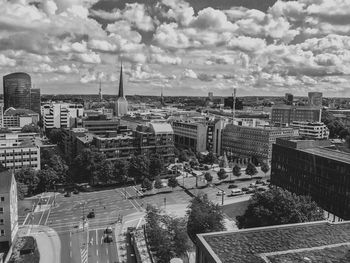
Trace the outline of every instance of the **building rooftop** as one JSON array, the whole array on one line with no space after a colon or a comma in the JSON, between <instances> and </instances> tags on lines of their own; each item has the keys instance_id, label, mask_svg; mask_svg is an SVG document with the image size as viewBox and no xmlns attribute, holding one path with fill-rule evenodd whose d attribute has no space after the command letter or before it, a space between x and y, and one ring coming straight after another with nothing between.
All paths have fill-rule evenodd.
<instances>
[{"instance_id":1,"label":"building rooftop","mask_svg":"<svg viewBox=\"0 0 350 263\"><path fill-rule=\"evenodd\" d=\"M150 123L149 125L152 130L155 134L173 134L173 130L172 126L168 123Z\"/></svg>"},{"instance_id":2,"label":"building rooftop","mask_svg":"<svg viewBox=\"0 0 350 263\"><path fill-rule=\"evenodd\" d=\"M19 109L21 108L16 109L12 107L11 107L9 108L8 109L4 111L4 115L17 115L24 116L37 115L39 114L29 109Z\"/></svg>"},{"instance_id":3,"label":"building rooftop","mask_svg":"<svg viewBox=\"0 0 350 263\"><path fill-rule=\"evenodd\" d=\"M303 149L302 151L309 153L311 153L318 156L323 157L337 161L338 161L350 164L350 154L345 152L342 152L338 150L335 150L327 148L318 147L316 148Z\"/></svg>"},{"instance_id":4,"label":"building rooftop","mask_svg":"<svg viewBox=\"0 0 350 263\"><path fill-rule=\"evenodd\" d=\"M350 236L350 222L332 223L323 221L321 222L316 222L265 227L240 230L202 234L198 235L199 242L204 246L216 262L229 263L241 263L292 262L349 262ZM308 261L306 258L314 259Z\"/></svg>"},{"instance_id":5,"label":"building rooftop","mask_svg":"<svg viewBox=\"0 0 350 263\"><path fill-rule=\"evenodd\" d=\"M5 193L10 191L11 184L12 178L12 173L7 170L0 172L0 193Z\"/></svg>"}]
</instances>

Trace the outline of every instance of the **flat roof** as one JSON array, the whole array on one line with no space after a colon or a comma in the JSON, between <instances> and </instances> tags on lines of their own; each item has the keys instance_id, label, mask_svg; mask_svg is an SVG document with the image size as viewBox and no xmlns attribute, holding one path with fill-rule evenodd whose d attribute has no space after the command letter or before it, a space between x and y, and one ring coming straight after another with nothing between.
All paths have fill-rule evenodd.
<instances>
[{"instance_id":1,"label":"flat roof","mask_svg":"<svg viewBox=\"0 0 350 263\"><path fill-rule=\"evenodd\" d=\"M313 154L318 156L328 158L337 161L339 161L350 164L350 154L348 153L343 152L326 148L318 147L314 148L302 149L299 149L302 151Z\"/></svg>"},{"instance_id":2,"label":"flat roof","mask_svg":"<svg viewBox=\"0 0 350 263\"><path fill-rule=\"evenodd\" d=\"M2 193L9 192L10 190L12 179L12 173L7 170L0 172L0 192Z\"/></svg>"},{"instance_id":3,"label":"flat roof","mask_svg":"<svg viewBox=\"0 0 350 263\"><path fill-rule=\"evenodd\" d=\"M315 222L264 227L202 234L198 235L199 242L204 246L216 262L229 263L262 263L269 262L264 259L270 259L278 257L279 259L288 258L294 258L302 256L306 251L314 256L322 254L322 262L347 262L342 260L350 248L350 221L338 223L332 223L324 221ZM327 249L331 249L346 246L346 250L342 249L343 253L325 253ZM297 262L292 260L286 261L275 261L271 260L271 262Z\"/></svg>"}]
</instances>

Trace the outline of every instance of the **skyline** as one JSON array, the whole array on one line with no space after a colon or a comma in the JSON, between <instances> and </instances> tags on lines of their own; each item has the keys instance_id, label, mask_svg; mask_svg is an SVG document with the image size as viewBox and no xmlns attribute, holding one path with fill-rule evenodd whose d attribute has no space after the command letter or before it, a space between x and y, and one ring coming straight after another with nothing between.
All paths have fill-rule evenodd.
<instances>
[{"instance_id":1,"label":"skyline","mask_svg":"<svg viewBox=\"0 0 350 263\"><path fill-rule=\"evenodd\" d=\"M125 95L139 94L159 96L163 86L163 96L205 96L211 91L216 96L231 96L234 86L239 96L282 96L286 91L302 97L310 91L320 91L327 97L350 96L348 87L350 58L350 30L347 14L350 10L350 3L345 0L321 0L279 1L267 8L272 1L258 5L253 1L246 1L251 9L231 6L230 3L240 3L245 1L216 0L215 6L208 1L182 0L137 1L89 0L21 0L12 1L0 0L0 76L20 71L30 74L34 85L45 94L98 94L100 79L103 94L117 94L118 90L120 61L123 60Z\"/></svg>"}]
</instances>

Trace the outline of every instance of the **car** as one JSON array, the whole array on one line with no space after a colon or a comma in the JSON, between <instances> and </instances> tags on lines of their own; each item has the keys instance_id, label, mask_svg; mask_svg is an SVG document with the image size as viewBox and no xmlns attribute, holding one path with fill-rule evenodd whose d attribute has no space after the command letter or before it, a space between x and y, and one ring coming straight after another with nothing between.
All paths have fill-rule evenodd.
<instances>
[{"instance_id":1,"label":"car","mask_svg":"<svg viewBox=\"0 0 350 263\"><path fill-rule=\"evenodd\" d=\"M79 191L76 189L74 189L73 194L79 194Z\"/></svg>"},{"instance_id":2,"label":"car","mask_svg":"<svg viewBox=\"0 0 350 263\"><path fill-rule=\"evenodd\" d=\"M104 239L104 243L109 243L113 242L113 239L111 235L106 235Z\"/></svg>"},{"instance_id":3,"label":"car","mask_svg":"<svg viewBox=\"0 0 350 263\"><path fill-rule=\"evenodd\" d=\"M234 196L243 195L244 193L241 189L237 188L236 189L232 189L231 192L231 196Z\"/></svg>"},{"instance_id":4,"label":"car","mask_svg":"<svg viewBox=\"0 0 350 263\"><path fill-rule=\"evenodd\" d=\"M104 232L106 234L112 234L112 228L111 227L107 227Z\"/></svg>"},{"instance_id":5,"label":"car","mask_svg":"<svg viewBox=\"0 0 350 263\"><path fill-rule=\"evenodd\" d=\"M95 214L94 211L92 211L88 213L87 218L92 219L90 218L95 218Z\"/></svg>"},{"instance_id":6,"label":"car","mask_svg":"<svg viewBox=\"0 0 350 263\"><path fill-rule=\"evenodd\" d=\"M248 186L251 188L256 188L258 186L256 184L252 183Z\"/></svg>"},{"instance_id":7,"label":"car","mask_svg":"<svg viewBox=\"0 0 350 263\"><path fill-rule=\"evenodd\" d=\"M263 181L262 185L264 186L268 186L270 184L267 182Z\"/></svg>"},{"instance_id":8,"label":"car","mask_svg":"<svg viewBox=\"0 0 350 263\"><path fill-rule=\"evenodd\" d=\"M249 188L245 187L244 188L243 186L242 191L246 192L250 190Z\"/></svg>"},{"instance_id":9,"label":"car","mask_svg":"<svg viewBox=\"0 0 350 263\"><path fill-rule=\"evenodd\" d=\"M70 197L71 196L71 192L65 192L67 193L63 196L67 197Z\"/></svg>"},{"instance_id":10,"label":"car","mask_svg":"<svg viewBox=\"0 0 350 263\"><path fill-rule=\"evenodd\" d=\"M221 190L217 192L218 197L219 196L227 194L224 192L226 191L224 191Z\"/></svg>"},{"instance_id":11,"label":"car","mask_svg":"<svg viewBox=\"0 0 350 263\"><path fill-rule=\"evenodd\" d=\"M255 184L263 184L263 181L259 179L260 180L256 180Z\"/></svg>"},{"instance_id":12,"label":"car","mask_svg":"<svg viewBox=\"0 0 350 263\"><path fill-rule=\"evenodd\" d=\"M249 188L246 192L246 194L252 194L256 192L256 190L251 188Z\"/></svg>"},{"instance_id":13,"label":"car","mask_svg":"<svg viewBox=\"0 0 350 263\"><path fill-rule=\"evenodd\" d=\"M259 187L258 186L257 191L262 192L267 190L267 189L263 187Z\"/></svg>"},{"instance_id":14,"label":"car","mask_svg":"<svg viewBox=\"0 0 350 263\"><path fill-rule=\"evenodd\" d=\"M228 189L237 188L238 186L234 184L230 184L228 187Z\"/></svg>"}]
</instances>

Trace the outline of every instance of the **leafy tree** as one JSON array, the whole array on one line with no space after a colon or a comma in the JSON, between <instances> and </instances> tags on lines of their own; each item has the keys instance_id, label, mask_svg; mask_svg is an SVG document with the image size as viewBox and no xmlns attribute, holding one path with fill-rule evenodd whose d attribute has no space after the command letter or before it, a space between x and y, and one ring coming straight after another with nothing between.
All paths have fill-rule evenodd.
<instances>
[{"instance_id":1,"label":"leafy tree","mask_svg":"<svg viewBox=\"0 0 350 263\"><path fill-rule=\"evenodd\" d=\"M58 178L57 183L65 183L67 180L67 175L69 167L67 166L65 161L63 160L61 156L57 154L51 149L42 149L40 154L41 156L41 169L53 169L57 175L59 179Z\"/></svg>"},{"instance_id":2,"label":"leafy tree","mask_svg":"<svg viewBox=\"0 0 350 263\"><path fill-rule=\"evenodd\" d=\"M182 150L179 155L179 161L182 162L187 162L189 159L188 155L186 150Z\"/></svg>"},{"instance_id":3,"label":"leafy tree","mask_svg":"<svg viewBox=\"0 0 350 263\"><path fill-rule=\"evenodd\" d=\"M215 154L211 151L210 151L205 158L205 163L212 165L215 163L217 163L217 158Z\"/></svg>"},{"instance_id":4,"label":"leafy tree","mask_svg":"<svg viewBox=\"0 0 350 263\"><path fill-rule=\"evenodd\" d=\"M103 158L100 162L101 165L97 167L96 171L95 171L98 181L103 183L106 184L107 184L113 181L111 180L114 179L113 172L113 167L112 163L108 160L104 159Z\"/></svg>"},{"instance_id":5,"label":"leafy tree","mask_svg":"<svg viewBox=\"0 0 350 263\"><path fill-rule=\"evenodd\" d=\"M281 188L274 188L264 192L258 192L252 196L250 203L244 215L237 217L238 228L246 228L266 226L315 221L322 220L324 219L323 210L319 208L315 202L308 196L299 196Z\"/></svg>"},{"instance_id":6,"label":"leafy tree","mask_svg":"<svg viewBox=\"0 0 350 263\"><path fill-rule=\"evenodd\" d=\"M150 160L149 171L151 180L160 175L163 170L163 166L164 167L162 159L158 156L152 156Z\"/></svg>"},{"instance_id":7,"label":"leafy tree","mask_svg":"<svg viewBox=\"0 0 350 263\"><path fill-rule=\"evenodd\" d=\"M5 127L1 127L3 128L0 128L0 134L3 133L12 133L12 132L9 128Z\"/></svg>"},{"instance_id":8,"label":"leafy tree","mask_svg":"<svg viewBox=\"0 0 350 263\"><path fill-rule=\"evenodd\" d=\"M196 158L192 158L189 163L191 167L194 167L199 165L199 163L197 159Z\"/></svg>"},{"instance_id":9,"label":"leafy tree","mask_svg":"<svg viewBox=\"0 0 350 263\"><path fill-rule=\"evenodd\" d=\"M147 178L145 178L142 183L141 186L147 190L151 190L153 189L153 185L152 181L151 181Z\"/></svg>"},{"instance_id":10,"label":"leafy tree","mask_svg":"<svg viewBox=\"0 0 350 263\"><path fill-rule=\"evenodd\" d=\"M263 162L261 166L262 173L263 171L265 175L266 177L266 174L270 169L269 165L265 162Z\"/></svg>"},{"instance_id":11,"label":"leafy tree","mask_svg":"<svg viewBox=\"0 0 350 263\"><path fill-rule=\"evenodd\" d=\"M250 176L252 177L253 176L257 174L258 172L254 164L250 162L249 162L246 169L245 173Z\"/></svg>"},{"instance_id":12,"label":"leafy tree","mask_svg":"<svg viewBox=\"0 0 350 263\"><path fill-rule=\"evenodd\" d=\"M159 176L157 176L155 180L154 187L157 189L161 189L163 186L162 182Z\"/></svg>"},{"instance_id":13,"label":"leafy tree","mask_svg":"<svg viewBox=\"0 0 350 263\"><path fill-rule=\"evenodd\" d=\"M17 185L17 196L19 200L23 200L25 196L27 193L27 189L26 185L25 185L22 183L18 182Z\"/></svg>"},{"instance_id":14,"label":"leafy tree","mask_svg":"<svg viewBox=\"0 0 350 263\"><path fill-rule=\"evenodd\" d=\"M15 172L15 178L17 183L20 183L26 185L28 188L28 192L26 193L30 196L35 194L38 190L37 188L40 180L39 179L36 174L34 170L30 168L26 167Z\"/></svg>"},{"instance_id":15,"label":"leafy tree","mask_svg":"<svg viewBox=\"0 0 350 263\"><path fill-rule=\"evenodd\" d=\"M21 132L26 133L39 133L40 131L39 127L33 123L29 124L28 124L22 127Z\"/></svg>"},{"instance_id":16,"label":"leafy tree","mask_svg":"<svg viewBox=\"0 0 350 263\"><path fill-rule=\"evenodd\" d=\"M53 169L49 168L47 169L46 169L38 171L37 176L39 178L38 189L41 192L43 192L54 188L54 185L60 181L60 179L58 175Z\"/></svg>"},{"instance_id":17,"label":"leafy tree","mask_svg":"<svg viewBox=\"0 0 350 263\"><path fill-rule=\"evenodd\" d=\"M185 255L187 251L191 248L190 240L186 232L186 220L182 218L173 217L165 214L162 214L160 210L153 206L148 205L146 209L146 233L151 247L156 257L156 262L170 262L171 258L176 257L181 257Z\"/></svg>"},{"instance_id":18,"label":"leafy tree","mask_svg":"<svg viewBox=\"0 0 350 263\"><path fill-rule=\"evenodd\" d=\"M236 164L233 168L232 170L232 174L237 177L240 177L241 175L241 167ZM230 180L231 182L231 177Z\"/></svg>"},{"instance_id":19,"label":"leafy tree","mask_svg":"<svg viewBox=\"0 0 350 263\"><path fill-rule=\"evenodd\" d=\"M228 176L226 172L222 167L217 173L218 177L218 178L220 181L226 179Z\"/></svg>"},{"instance_id":20,"label":"leafy tree","mask_svg":"<svg viewBox=\"0 0 350 263\"><path fill-rule=\"evenodd\" d=\"M173 176L169 178L168 181L168 186L172 188L172 189L176 187L177 185L178 187L178 182L176 178L176 177Z\"/></svg>"},{"instance_id":21,"label":"leafy tree","mask_svg":"<svg viewBox=\"0 0 350 263\"><path fill-rule=\"evenodd\" d=\"M61 129L53 128L55 129L51 129L47 134L47 136L52 143L56 144L60 144L62 141L63 137L63 133Z\"/></svg>"},{"instance_id":22,"label":"leafy tree","mask_svg":"<svg viewBox=\"0 0 350 263\"><path fill-rule=\"evenodd\" d=\"M125 183L127 181L129 170L129 163L125 160L115 160L113 164L113 168L112 174L115 182L121 183Z\"/></svg>"},{"instance_id":23,"label":"leafy tree","mask_svg":"<svg viewBox=\"0 0 350 263\"><path fill-rule=\"evenodd\" d=\"M188 214L187 231L189 236L194 243L196 243L196 234L212 232L225 230L224 220L224 216L220 206L217 204L215 204L209 200L207 195L200 193L191 200L186 213Z\"/></svg>"},{"instance_id":24,"label":"leafy tree","mask_svg":"<svg viewBox=\"0 0 350 263\"><path fill-rule=\"evenodd\" d=\"M149 176L149 169L150 163L148 158L147 157L143 155L138 155L140 156L132 156L129 163L129 175L135 179L137 181L141 181L144 177L148 177L149 179L153 179L153 178Z\"/></svg>"},{"instance_id":25,"label":"leafy tree","mask_svg":"<svg viewBox=\"0 0 350 263\"><path fill-rule=\"evenodd\" d=\"M213 178L213 176L208 172L207 171L204 175L205 180L209 183L212 182Z\"/></svg>"}]
</instances>

